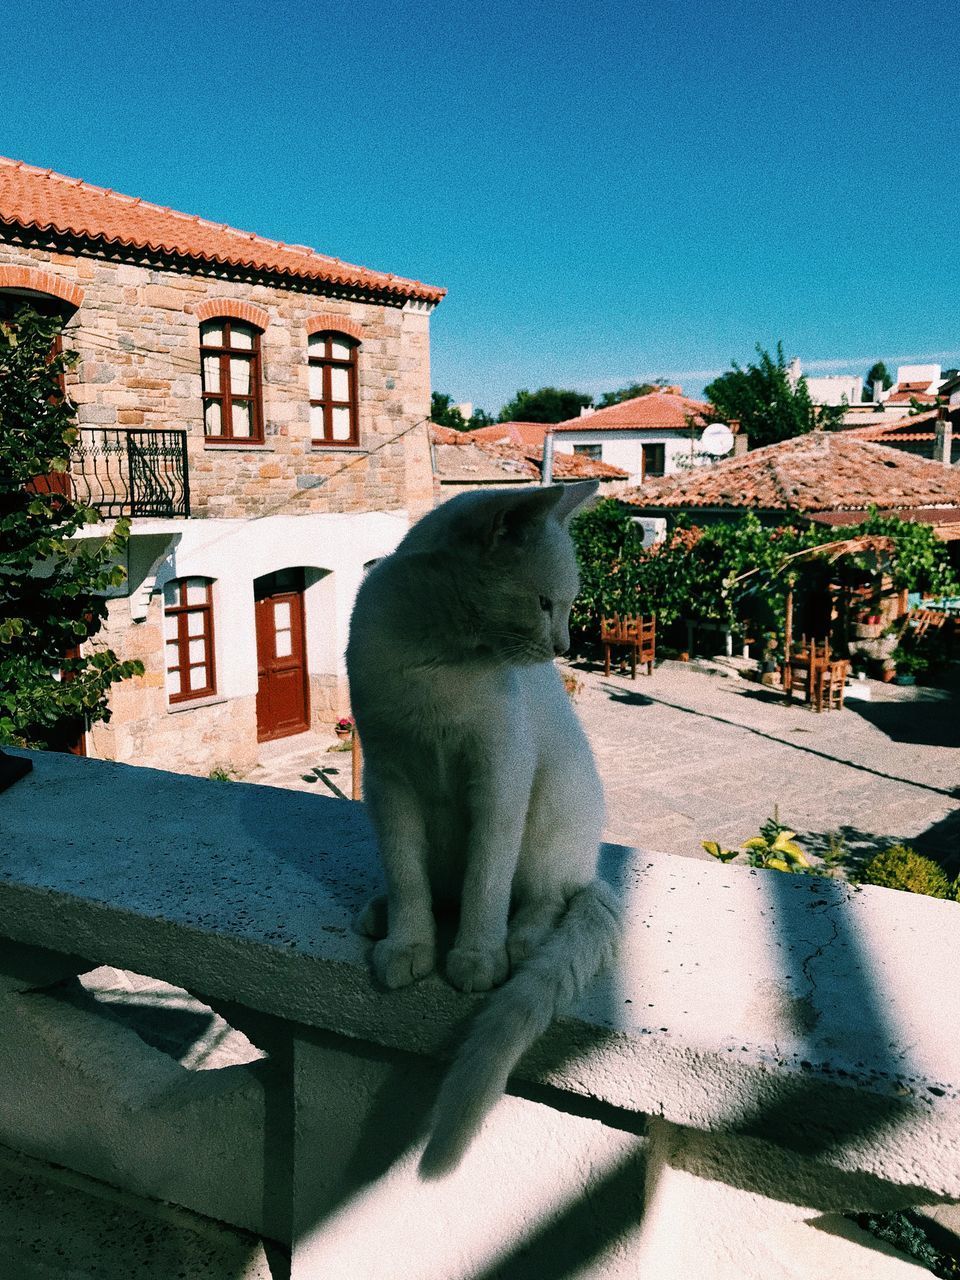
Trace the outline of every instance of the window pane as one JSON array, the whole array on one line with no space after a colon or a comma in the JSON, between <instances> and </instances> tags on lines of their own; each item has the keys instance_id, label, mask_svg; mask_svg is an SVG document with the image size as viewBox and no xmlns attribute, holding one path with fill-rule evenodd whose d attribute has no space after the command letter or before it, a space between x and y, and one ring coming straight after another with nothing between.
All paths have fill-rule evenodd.
<instances>
[{"instance_id":1,"label":"window pane","mask_svg":"<svg viewBox=\"0 0 960 1280\"><path fill-rule=\"evenodd\" d=\"M206 659L206 646L204 638L192 639L189 642L189 659L191 663L205 663Z\"/></svg>"},{"instance_id":2,"label":"window pane","mask_svg":"<svg viewBox=\"0 0 960 1280\"><path fill-rule=\"evenodd\" d=\"M310 411L311 437L317 440L324 438L324 411L322 406L311 406Z\"/></svg>"},{"instance_id":3,"label":"window pane","mask_svg":"<svg viewBox=\"0 0 960 1280\"><path fill-rule=\"evenodd\" d=\"M326 349L327 335L322 333L318 333L309 336L308 341L308 347L313 355L323 355Z\"/></svg>"},{"instance_id":4,"label":"window pane","mask_svg":"<svg viewBox=\"0 0 960 1280\"><path fill-rule=\"evenodd\" d=\"M167 685L168 691L171 696L175 696L181 692L181 681L179 671L170 671L167 676Z\"/></svg>"},{"instance_id":5,"label":"window pane","mask_svg":"<svg viewBox=\"0 0 960 1280\"><path fill-rule=\"evenodd\" d=\"M334 407L332 410L332 436L334 440L347 440L350 436L350 410L347 408L338 408Z\"/></svg>"},{"instance_id":6,"label":"window pane","mask_svg":"<svg viewBox=\"0 0 960 1280\"><path fill-rule=\"evenodd\" d=\"M237 402L235 401L232 406L232 435L237 438L248 437L252 436L252 422L251 407L249 403Z\"/></svg>"},{"instance_id":7,"label":"window pane","mask_svg":"<svg viewBox=\"0 0 960 1280\"><path fill-rule=\"evenodd\" d=\"M250 387L251 361L243 357L231 357L230 362L230 378L232 395L250 395Z\"/></svg>"},{"instance_id":8,"label":"window pane","mask_svg":"<svg viewBox=\"0 0 960 1280\"><path fill-rule=\"evenodd\" d=\"M176 641L167 641L166 646L166 666L169 668L177 667L179 664L179 650Z\"/></svg>"},{"instance_id":9,"label":"window pane","mask_svg":"<svg viewBox=\"0 0 960 1280\"><path fill-rule=\"evenodd\" d=\"M201 339L204 345L219 346L223 345L223 327L221 322L217 321L212 321L201 324Z\"/></svg>"},{"instance_id":10,"label":"window pane","mask_svg":"<svg viewBox=\"0 0 960 1280\"><path fill-rule=\"evenodd\" d=\"M332 366L331 371L331 399L335 401L349 401L349 371L344 367Z\"/></svg>"},{"instance_id":11,"label":"window pane","mask_svg":"<svg viewBox=\"0 0 960 1280\"><path fill-rule=\"evenodd\" d=\"M292 642L291 631L283 631L277 631L275 639L275 656L279 658L292 655Z\"/></svg>"},{"instance_id":12,"label":"window pane","mask_svg":"<svg viewBox=\"0 0 960 1280\"><path fill-rule=\"evenodd\" d=\"M289 602L276 602L274 606L274 619L276 630L289 629L291 624L291 606Z\"/></svg>"},{"instance_id":13,"label":"window pane","mask_svg":"<svg viewBox=\"0 0 960 1280\"><path fill-rule=\"evenodd\" d=\"M178 617L169 615L164 617L164 635L167 640L176 640L178 632Z\"/></svg>"},{"instance_id":14,"label":"window pane","mask_svg":"<svg viewBox=\"0 0 960 1280\"><path fill-rule=\"evenodd\" d=\"M334 338L331 343L331 351L334 358L350 360L351 346L341 340Z\"/></svg>"},{"instance_id":15,"label":"window pane","mask_svg":"<svg viewBox=\"0 0 960 1280\"><path fill-rule=\"evenodd\" d=\"M316 365L309 365L309 395L311 399L318 400L323 398L323 367Z\"/></svg>"},{"instance_id":16,"label":"window pane","mask_svg":"<svg viewBox=\"0 0 960 1280\"><path fill-rule=\"evenodd\" d=\"M176 606L179 602L180 598L180 585L179 580L171 580L164 584L164 598L165 606L170 607Z\"/></svg>"},{"instance_id":17,"label":"window pane","mask_svg":"<svg viewBox=\"0 0 960 1280\"><path fill-rule=\"evenodd\" d=\"M220 436L222 433L221 418L221 407L219 402L215 401L210 401L205 403L204 412L204 424L206 436Z\"/></svg>"},{"instance_id":18,"label":"window pane","mask_svg":"<svg viewBox=\"0 0 960 1280\"><path fill-rule=\"evenodd\" d=\"M253 345L253 330L247 326L234 322L231 327L231 348L252 349Z\"/></svg>"},{"instance_id":19,"label":"window pane","mask_svg":"<svg viewBox=\"0 0 960 1280\"><path fill-rule=\"evenodd\" d=\"M196 611L187 614L187 632L189 637L202 636L204 633L204 612Z\"/></svg>"},{"instance_id":20,"label":"window pane","mask_svg":"<svg viewBox=\"0 0 960 1280\"><path fill-rule=\"evenodd\" d=\"M219 393L221 389L220 384L220 357L206 354L203 358L203 391L208 392Z\"/></svg>"},{"instance_id":21,"label":"window pane","mask_svg":"<svg viewBox=\"0 0 960 1280\"><path fill-rule=\"evenodd\" d=\"M192 577L187 580L187 592L186 601L188 605L206 604L207 600L207 580L200 577Z\"/></svg>"}]
</instances>

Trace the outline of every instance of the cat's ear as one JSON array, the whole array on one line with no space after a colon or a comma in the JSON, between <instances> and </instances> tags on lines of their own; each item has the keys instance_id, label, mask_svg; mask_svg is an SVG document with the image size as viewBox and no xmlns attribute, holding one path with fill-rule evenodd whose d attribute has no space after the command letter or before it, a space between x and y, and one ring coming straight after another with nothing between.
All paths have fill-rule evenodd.
<instances>
[{"instance_id":1,"label":"cat's ear","mask_svg":"<svg viewBox=\"0 0 960 1280\"><path fill-rule=\"evenodd\" d=\"M562 523L568 521L575 512L591 497L595 494L599 486L599 480L590 480L558 486L560 493L559 501L553 510L554 517Z\"/></svg>"},{"instance_id":2,"label":"cat's ear","mask_svg":"<svg viewBox=\"0 0 960 1280\"><path fill-rule=\"evenodd\" d=\"M456 525L461 535L490 549L503 545L522 542L533 526L555 510L563 497L563 486L525 486L519 490L499 490L483 494L464 495L465 500L455 499L463 504Z\"/></svg>"}]
</instances>

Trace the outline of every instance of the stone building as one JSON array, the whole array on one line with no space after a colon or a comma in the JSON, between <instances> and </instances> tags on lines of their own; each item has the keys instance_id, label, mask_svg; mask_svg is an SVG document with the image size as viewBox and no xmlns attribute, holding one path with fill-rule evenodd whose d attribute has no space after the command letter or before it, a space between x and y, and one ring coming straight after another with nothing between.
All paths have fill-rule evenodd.
<instances>
[{"instance_id":1,"label":"stone building","mask_svg":"<svg viewBox=\"0 0 960 1280\"><path fill-rule=\"evenodd\" d=\"M92 755L195 772L252 766L264 741L322 730L347 707L342 653L352 600L366 565L389 552L433 501L429 438L429 318L444 290L244 232L0 157L0 319L27 303L63 318L62 343L79 354L65 387L77 408L80 437L69 480L77 496L98 508L107 523L91 529L95 537L118 516L133 518L125 588L112 603L107 627L91 642L143 660L146 674L114 688L110 723L94 726L80 746Z\"/></svg>"}]
</instances>

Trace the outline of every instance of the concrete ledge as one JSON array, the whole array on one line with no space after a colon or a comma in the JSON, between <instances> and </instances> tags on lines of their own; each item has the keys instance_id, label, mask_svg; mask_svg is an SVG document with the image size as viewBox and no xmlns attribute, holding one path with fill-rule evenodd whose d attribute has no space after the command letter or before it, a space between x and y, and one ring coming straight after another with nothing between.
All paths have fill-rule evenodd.
<instances>
[{"instance_id":1,"label":"concrete ledge","mask_svg":"<svg viewBox=\"0 0 960 1280\"><path fill-rule=\"evenodd\" d=\"M738 1172L741 1186L763 1182L763 1147L771 1143L837 1175L823 1199L846 1206L960 1198L960 1049L953 1030L960 1021L960 991L951 979L960 945L960 906L910 895L703 863L609 846L604 871L623 893L629 934L619 969L597 983L575 1015L558 1024L522 1065L521 1077L581 1097L630 1114L646 1113L698 1131L732 1134L761 1153ZM204 996L352 1038L428 1056L445 1054L475 1003L434 977L402 993L378 992L368 976L365 943L352 932L352 918L379 882L373 838L361 805L299 793L223 783L53 754L36 754L34 772L0 796L0 936L156 976Z\"/></svg>"}]
</instances>

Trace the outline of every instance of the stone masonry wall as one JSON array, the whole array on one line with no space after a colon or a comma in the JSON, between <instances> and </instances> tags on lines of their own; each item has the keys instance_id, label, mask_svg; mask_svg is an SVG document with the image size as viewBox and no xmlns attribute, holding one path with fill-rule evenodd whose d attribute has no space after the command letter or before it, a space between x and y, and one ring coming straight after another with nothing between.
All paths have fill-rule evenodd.
<instances>
[{"instance_id":1,"label":"stone masonry wall","mask_svg":"<svg viewBox=\"0 0 960 1280\"><path fill-rule=\"evenodd\" d=\"M160 268L0 243L0 267L29 267L55 277L66 297L70 286L84 290L82 302L65 329L67 344L82 357L67 381L82 426L187 429L192 515L242 518L274 513L408 509L415 518L432 506L432 482L426 420L429 414L429 309L421 304L391 305L326 296L318 284L308 291L201 275L173 265ZM214 445L205 443L202 418L198 307L215 300L256 305L268 314L260 340L265 440L261 445ZM307 344L309 319L318 315L336 315L353 324L361 340L358 362L360 448L315 447L310 440Z\"/></svg>"}]
</instances>

